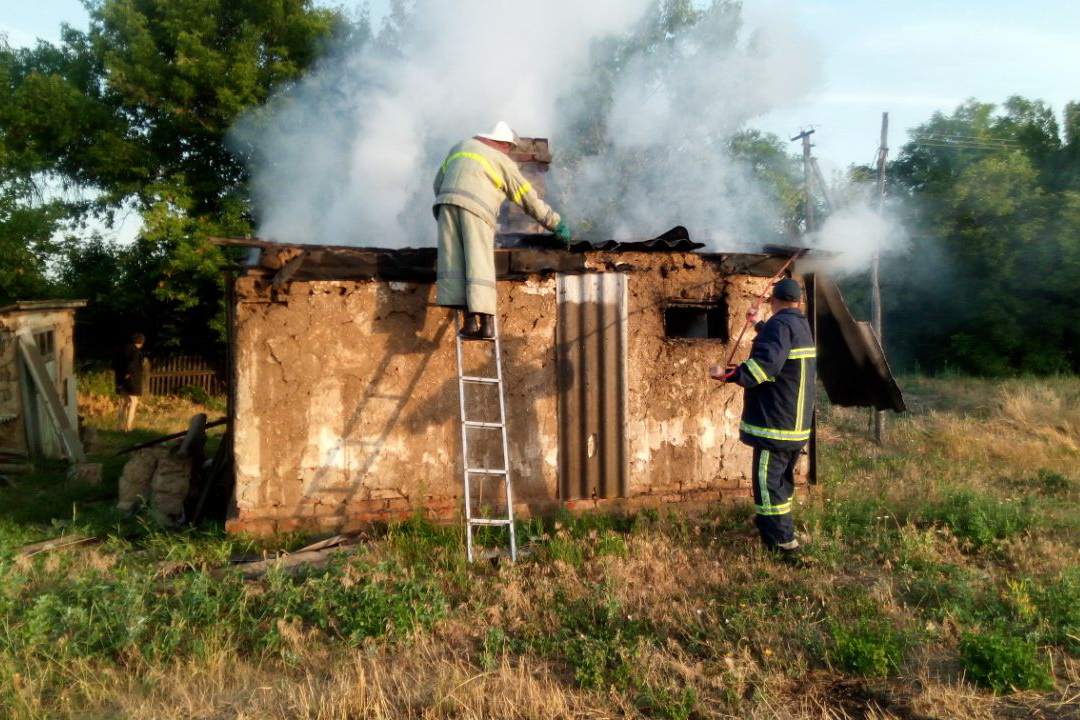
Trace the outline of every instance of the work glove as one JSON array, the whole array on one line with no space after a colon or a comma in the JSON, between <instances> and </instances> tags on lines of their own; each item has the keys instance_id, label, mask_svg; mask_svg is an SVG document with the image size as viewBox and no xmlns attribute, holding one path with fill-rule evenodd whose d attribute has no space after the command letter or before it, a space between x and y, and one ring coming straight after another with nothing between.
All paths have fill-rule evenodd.
<instances>
[{"instance_id":1,"label":"work glove","mask_svg":"<svg viewBox=\"0 0 1080 720\"><path fill-rule=\"evenodd\" d=\"M712 378L721 382L729 382L737 370L737 366L731 364L721 371L719 364L710 366L710 375Z\"/></svg>"},{"instance_id":2,"label":"work glove","mask_svg":"<svg viewBox=\"0 0 1080 720\"><path fill-rule=\"evenodd\" d=\"M571 234L569 229L563 220L560 220L553 230L553 233L569 248L571 241Z\"/></svg>"}]
</instances>

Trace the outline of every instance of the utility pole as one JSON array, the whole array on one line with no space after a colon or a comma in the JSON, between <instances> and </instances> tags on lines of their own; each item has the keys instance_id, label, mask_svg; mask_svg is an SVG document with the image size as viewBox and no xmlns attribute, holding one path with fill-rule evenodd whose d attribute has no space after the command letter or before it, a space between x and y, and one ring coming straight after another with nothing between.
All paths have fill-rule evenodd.
<instances>
[{"instance_id":1,"label":"utility pole","mask_svg":"<svg viewBox=\"0 0 1080 720\"><path fill-rule=\"evenodd\" d=\"M814 203L811 190L814 171L811 153L811 146L809 138L815 131L812 129L803 131L798 135L790 139L793 142L802 139L806 209L806 233L815 231Z\"/></svg>"},{"instance_id":2,"label":"utility pole","mask_svg":"<svg viewBox=\"0 0 1080 720\"><path fill-rule=\"evenodd\" d=\"M879 281L880 243L874 250L871 273L871 301L872 327L883 350L882 318L881 295ZM883 111L882 116L881 132L877 160L877 200L879 216L884 213L886 162L888 151L887 141L888 129L888 113ZM883 429L886 412L874 409L873 416L874 438L879 444L883 442Z\"/></svg>"},{"instance_id":3,"label":"utility pole","mask_svg":"<svg viewBox=\"0 0 1080 720\"><path fill-rule=\"evenodd\" d=\"M825 204L826 211L830 213L833 211L833 205L829 190L818 163L817 158L812 157L811 162L812 168Z\"/></svg>"}]
</instances>

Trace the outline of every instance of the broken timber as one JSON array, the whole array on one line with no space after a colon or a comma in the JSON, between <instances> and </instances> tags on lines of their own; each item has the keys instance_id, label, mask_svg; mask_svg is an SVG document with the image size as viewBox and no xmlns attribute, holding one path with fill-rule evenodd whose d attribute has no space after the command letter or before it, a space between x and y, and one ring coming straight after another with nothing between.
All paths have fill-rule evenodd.
<instances>
[{"instance_id":1,"label":"broken timber","mask_svg":"<svg viewBox=\"0 0 1080 720\"><path fill-rule=\"evenodd\" d=\"M23 547L18 551L18 555L30 557L39 554L78 545L96 541L98 538L91 536L86 536L74 534L51 539L30 544Z\"/></svg>"},{"instance_id":2,"label":"broken timber","mask_svg":"<svg viewBox=\"0 0 1080 720\"><path fill-rule=\"evenodd\" d=\"M173 440L186 437L190 431L190 429L179 432L127 447L117 452L114 456L118 456ZM208 422L203 426L203 430L219 426L226 423L226 418L222 417L214 421Z\"/></svg>"},{"instance_id":3,"label":"broken timber","mask_svg":"<svg viewBox=\"0 0 1080 720\"><path fill-rule=\"evenodd\" d=\"M298 572L304 569L317 569L326 567L332 554L337 551L350 552L357 550L360 546L355 544L356 536L339 535L312 544L292 553L284 553L278 556L257 561L244 563L230 567L214 569L210 574L214 577L221 577L231 572L236 572L245 579L258 579L274 568L287 572Z\"/></svg>"},{"instance_id":4,"label":"broken timber","mask_svg":"<svg viewBox=\"0 0 1080 720\"><path fill-rule=\"evenodd\" d=\"M50 379L37 345L32 336L25 332L19 332L17 344L33 383L38 392L45 401L46 410L58 434L70 460L77 463L85 462L86 458L82 445L68 418L55 387Z\"/></svg>"}]
</instances>

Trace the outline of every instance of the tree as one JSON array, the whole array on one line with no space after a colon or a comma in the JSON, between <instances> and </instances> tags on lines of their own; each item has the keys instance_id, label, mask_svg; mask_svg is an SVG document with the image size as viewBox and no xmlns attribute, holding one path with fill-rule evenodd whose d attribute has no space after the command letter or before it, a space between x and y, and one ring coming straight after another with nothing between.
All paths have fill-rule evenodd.
<instances>
[{"instance_id":1,"label":"tree","mask_svg":"<svg viewBox=\"0 0 1080 720\"><path fill-rule=\"evenodd\" d=\"M1062 268L1076 264L1080 255L1080 218L1067 169L1075 169L1075 156L1061 137L1053 112L1043 103L1013 96L1000 108L970 100L948 117L939 113L911 132L911 139L890 171L894 190L906 196L916 210L911 253L892 260L886 272L894 279L893 304L886 308L891 335L907 346L910 356L926 368L939 369L949 366L977 373L1000 375L1026 371L1045 372L1080 369L1075 347L1080 296L1060 278Z\"/></svg>"},{"instance_id":2,"label":"tree","mask_svg":"<svg viewBox=\"0 0 1080 720\"><path fill-rule=\"evenodd\" d=\"M335 34L353 31L338 11L315 7L310 0L87 0L92 23L86 33L66 26L59 46L42 43L31 49L0 48L0 139L4 169L21 183L44 177L55 194L75 195L80 200L59 205L68 218L98 217L108 223L120 208L133 207L143 218L142 242L154 246L153 256L165 258L153 290L154 300L168 310L157 343L187 343L207 337L207 325L220 324L222 252L205 241L209 235L249 234L252 225L243 162L227 150L224 136L239 113L261 104L312 66ZM13 201L27 209L25 193ZM117 249L97 247L94 252Z\"/></svg>"}]
</instances>

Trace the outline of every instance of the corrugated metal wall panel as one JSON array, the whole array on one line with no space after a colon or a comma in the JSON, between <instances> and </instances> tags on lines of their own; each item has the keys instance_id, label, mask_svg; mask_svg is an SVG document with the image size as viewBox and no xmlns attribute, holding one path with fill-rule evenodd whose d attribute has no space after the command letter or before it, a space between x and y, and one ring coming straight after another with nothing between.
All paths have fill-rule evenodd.
<instances>
[{"instance_id":1,"label":"corrugated metal wall panel","mask_svg":"<svg viewBox=\"0 0 1080 720\"><path fill-rule=\"evenodd\" d=\"M612 273L559 275L557 335L560 446L560 497L564 500L597 497L602 498L621 497L627 494L626 419L627 285L626 275Z\"/></svg>"}]
</instances>

